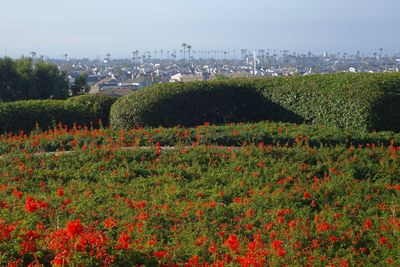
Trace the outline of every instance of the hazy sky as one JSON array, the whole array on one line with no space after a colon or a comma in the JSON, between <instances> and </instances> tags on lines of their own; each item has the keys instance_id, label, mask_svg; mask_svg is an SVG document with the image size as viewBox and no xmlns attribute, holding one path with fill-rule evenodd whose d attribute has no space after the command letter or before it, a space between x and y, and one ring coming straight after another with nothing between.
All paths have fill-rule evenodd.
<instances>
[{"instance_id":1,"label":"hazy sky","mask_svg":"<svg viewBox=\"0 0 400 267\"><path fill-rule=\"evenodd\" d=\"M238 50L242 48L279 50L286 49L296 52L306 52L310 50L316 53L329 52L345 52L352 53L358 50L368 53L375 52L382 47L386 53L400 53L400 0L222 0L110 0L1 0L0 8L0 56L7 54L15 57L35 51L39 55L59 57L67 52L72 57L90 57L103 56L108 52L114 57L129 57L132 50L179 49L182 42L190 43L194 50L217 49Z\"/></svg>"}]
</instances>

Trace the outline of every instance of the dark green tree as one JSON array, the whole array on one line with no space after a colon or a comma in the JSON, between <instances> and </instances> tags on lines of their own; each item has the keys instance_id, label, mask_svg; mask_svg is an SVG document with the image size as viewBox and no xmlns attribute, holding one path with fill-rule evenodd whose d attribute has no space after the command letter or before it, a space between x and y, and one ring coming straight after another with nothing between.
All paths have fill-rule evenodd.
<instances>
[{"instance_id":1,"label":"dark green tree","mask_svg":"<svg viewBox=\"0 0 400 267\"><path fill-rule=\"evenodd\" d=\"M68 82L66 77L66 73L59 70L57 66L44 62L38 62L35 66L33 72L34 86L36 86L37 94L36 99L46 99L50 98L57 99L63 99L68 97Z\"/></svg>"},{"instance_id":2,"label":"dark green tree","mask_svg":"<svg viewBox=\"0 0 400 267\"><path fill-rule=\"evenodd\" d=\"M0 101L11 101L15 100L16 96L16 91L15 89L17 85L19 79L15 64L15 63L11 58L5 57L7 58L0 58Z\"/></svg>"},{"instance_id":3,"label":"dark green tree","mask_svg":"<svg viewBox=\"0 0 400 267\"><path fill-rule=\"evenodd\" d=\"M16 94L16 99L20 100L27 99L36 99L38 94L37 90L33 75L32 58L22 58L15 61L15 65L18 76L18 80L15 88Z\"/></svg>"},{"instance_id":4,"label":"dark green tree","mask_svg":"<svg viewBox=\"0 0 400 267\"><path fill-rule=\"evenodd\" d=\"M86 73L82 73L77 77L76 77L74 85L71 87L72 95L75 96L83 93L87 93L88 92L90 88L87 83L87 79L88 75Z\"/></svg>"},{"instance_id":5,"label":"dark green tree","mask_svg":"<svg viewBox=\"0 0 400 267\"><path fill-rule=\"evenodd\" d=\"M50 98L59 99L63 99L68 97L68 82L66 77L66 73L60 71L55 65L41 61L39 61L34 65L31 58L23 58L16 60L7 57L5 58L0 58L0 101L5 102L28 99L46 99Z\"/></svg>"}]
</instances>

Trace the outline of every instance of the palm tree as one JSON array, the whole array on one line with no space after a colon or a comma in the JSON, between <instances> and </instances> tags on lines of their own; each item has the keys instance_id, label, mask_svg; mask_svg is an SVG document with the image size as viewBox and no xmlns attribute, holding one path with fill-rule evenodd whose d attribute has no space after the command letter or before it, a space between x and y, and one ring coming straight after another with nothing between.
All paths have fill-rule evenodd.
<instances>
[{"instance_id":1,"label":"palm tree","mask_svg":"<svg viewBox=\"0 0 400 267\"><path fill-rule=\"evenodd\" d=\"M242 60L244 60L245 59L245 55L247 51L247 49L241 49Z\"/></svg>"},{"instance_id":2,"label":"palm tree","mask_svg":"<svg viewBox=\"0 0 400 267\"><path fill-rule=\"evenodd\" d=\"M64 56L64 60L67 61L68 55L67 53L62 56Z\"/></svg>"},{"instance_id":3,"label":"palm tree","mask_svg":"<svg viewBox=\"0 0 400 267\"><path fill-rule=\"evenodd\" d=\"M181 45L183 48L183 58L185 62L186 56L186 49L188 45L186 43L182 43L182 45Z\"/></svg>"},{"instance_id":4,"label":"palm tree","mask_svg":"<svg viewBox=\"0 0 400 267\"><path fill-rule=\"evenodd\" d=\"M383 48L381 48L379 49L380 53L379 58L383 58L382 57Z\"/></svg>"},{"instance_id":5,"label":"palm tree","mask_svg":"<svg viewBox=\"0 0 400 267\"><path fill-rule=\"evenodd\" d=\"M188 60L190 64L191 55L191 51L192 47L191 45L187 45L188 53Z\"/></svg>"},{"instance_id":6,"label":"palm tree","mask_svg":"<svg viewBox=\"0 0 400 267\"><path fill-rule=\"evenodd\" d=\"M111 54L109 53L107 53L106 56L107 62L111 61L110 60L110 58Z\"/></svg>"},{"instance_id":7,"label":"palm tree","mask_svg":"<svg viewBox=\"0 0 400 267\"><path fill-rule=\"evenodd\" d=\"M37 54L36 52L32 51L31 54L33 60Z\"/></svg>"}]
</instances>

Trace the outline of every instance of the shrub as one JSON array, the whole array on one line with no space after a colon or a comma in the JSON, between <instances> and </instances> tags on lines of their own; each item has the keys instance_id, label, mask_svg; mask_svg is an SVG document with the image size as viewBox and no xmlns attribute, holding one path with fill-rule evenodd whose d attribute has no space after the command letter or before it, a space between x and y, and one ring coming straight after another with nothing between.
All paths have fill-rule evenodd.
<instances>
[{"instance_id":1,"label":"shrub","mask_svg":"<svg viewBox=\"0 0 400 267\"><path fill-rule=\"evenodd\" d=\"M135 126L173 126L178 124L188 126L195 125L207 121L218 124L228 122L265 120L291 122L305 122L330 126L341 129L357 131L400 131L400 74L396 73L362 74L343 74L313 75L308 76L247 79L235 79L222 81L204 82L196 82L181 84L163 84L139 91L119 100L112 109L111 116L112 123L115 127L128 128Z\"/></svg>"},{"instance_id":2,"label":"shrub","mask_svg":"<svg viewBox=\"0 0 400 267\"><path fill-rule=\"evenodd\" d=\"M78 103L83 105L88 108L93 112L96 119L101 119L104 126L108 126L109 122L109 118L110 110L112 105L117 99L116 97L104 96L105 95L95 94L89 94L87 95L82 95L74 97L68 99L67 102L72 103Z\"/></svg>"},{"instance_id":3,"label":"shrub","mask_svg":"<svg viewBox=\"0 0 400 267\"><path fill-rule=\"evenodd\" d=\"M79 103L74 103L70 101L56 100L30 100L26 101L21 101L6 103L0 103L0 132L18 132L22 130L28 132L34 129L38 125L41 129L46 129L55 125L60 122L64 125L68 125L70 127L75 124L82 125L86 125L95 120L94 114L90 109Z\"/></svg>"},{"instance_id":4,"label":"shrub","mask_svg":"<svg viewBox=\"0 0 400 267\"><path fill-rule=\"evenodd\" d=\"M258 90L268 99L280 105L298 115L304 118L306 122L331 126L342 129L364 131L380 130L396 131L400 131L400 74L396 73L389 73L371 74L364 73L360 74L342 74L314 75L302 77L282 77L270 79L256 79L254 82Z\"/></svg>"},{"instance_id":5,"label":"shrub","mask_svg":"<svg viewBox=\"0 0 400 267\"><path fill-rule=\"evenodd\" d=\"M155 127L160 126L169 127L178 125L187 126L192 126L202 124L205 122L216 124L231 122L254 121L258 121L267 119L291 117L293 122L297 120L295 114L288 115L286 110L273 103L268 101L252 86L247 83L242 84L237 82L223 81L213 81L211 82L197 82L170 84L161 84L137 91L129 95L118 100L112 107L110 117L111 125L115 128L121 128L128 129L137 126L146 126Z\"/></svg>"}]
</instances>

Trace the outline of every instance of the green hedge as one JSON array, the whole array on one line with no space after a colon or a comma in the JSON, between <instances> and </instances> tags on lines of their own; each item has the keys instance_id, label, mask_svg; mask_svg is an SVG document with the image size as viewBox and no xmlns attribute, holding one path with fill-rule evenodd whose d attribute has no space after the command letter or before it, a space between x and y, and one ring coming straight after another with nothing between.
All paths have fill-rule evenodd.
<instances>
[{"instance_id":1,"label":"green hedge","mask_svg":"<svg viewBox=\"0 0 400 267\"><path fill-rule=\"evenodd\" d=\"M400 132L400 73L387 73L371 74L363 73L361 74L343 74L313 75L302 77L282 77L270 79L258 79L254 80L255 85L260 92L268 99L288 109L304 118L306 122L331 126L342 129L364 131L383 130Z\"/></svg>"},{"instance_id":2,"label":"green hedge","mask_svg":"<svg viewBox=\"0 0 400 267\"><path fill-rule=\"evenodd\" d=\"M110 117L111 125L115 128L129 129L138 126L144 126L157 127L159 126L170 127L178 125L187 126L192 126L202 124L206 122L214 124L219 124L231 122L240 122L244 121L248 122L282 118L283 121L289 121L284 118L290 118L292 122L301 122L300 118L279 106L267 100L253 87L233 81L214 81L210 82L198 82L167 84L160 84L144 89L135 92L118 100L112 107Z\"/></svg>"},{"instance_id":3,"label":"green hedge","mask_svg":"<svg viewBox=\"0 0 400 267\"><path fill-rule=\"evenodd\" d=\"M400 131L400 73L358 74L343 74L314 75L306 76L248 79L238 79L208 82L195 82L180 84L164 84L141 90L119 100L112 106L111 123L116 128L131 128L135 126L154 126L195 125L207 121L214 123L263 120L290 122L304 122L330 126L346 130L365 131ZM259 94L253 93L258 90Z\"/></svg>"},{"instance_id":4,"label":"green hedge","mask_svg":"<svg viewBox=\"0 0 400 267\"><path fill-rule=\"evenodd\" d=\"M75 124L80 125L88 125L90 122L95 121L95 114L88 108L81 104L62 100L30 100L26 101L21 101L6 103L0 103L0 132L18 132L22 130L28 132L35 129L36 125L43 129L47 129L60 122L64 125L68 125L70 127Z\"/></svg>"},{"instance_id":5,"label":"green hedge","mask_svg":"<svg viewBox=\"0 0 400 267\"><path fill-rule=\"evenodd\" d=\"M88 108L93 112L96 119L101 119L104 126L108 126L109 124L109 118L110 110L112 105L117 99L116 97L104 96L105 95L95 94L90 94L88 95L82 95L74 97L68 99L67 102L74 103L78 103L83 105Z\"/></svg>"}]
</instances>

